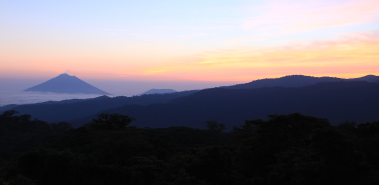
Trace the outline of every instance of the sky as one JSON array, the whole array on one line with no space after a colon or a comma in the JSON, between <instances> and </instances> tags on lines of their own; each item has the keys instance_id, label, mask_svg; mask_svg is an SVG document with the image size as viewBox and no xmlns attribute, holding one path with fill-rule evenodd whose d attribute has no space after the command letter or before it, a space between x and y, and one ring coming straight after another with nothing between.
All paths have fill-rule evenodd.
<instances>
[{"instance_id":1,"label":"sky","mask_svg":"<svg viewBox=\"0 0 379 185\"><path fill-rule=\"evenodd\" d=\"M258 0L194 0L188 1L166 0L141 0L137 1L97 0L0 0L0 80L8 79L47 80L65 72L81 79L106 86L107 82L140 82L149 83L154 82L162 84L172 82L182 84L199 82L206 84L211 82L215 85L224 84L243 83L258 79L279 77L287 75L299 74L311 76L329 76L345 78L353 78L370 74L379 75L379 0L373 0Z\"/></svg>"}]
</instances>

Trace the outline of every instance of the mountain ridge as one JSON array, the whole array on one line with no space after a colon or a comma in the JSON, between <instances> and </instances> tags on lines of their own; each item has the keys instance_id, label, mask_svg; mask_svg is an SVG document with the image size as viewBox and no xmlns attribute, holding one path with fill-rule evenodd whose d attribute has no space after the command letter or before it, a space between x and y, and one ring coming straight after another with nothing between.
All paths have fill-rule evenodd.
<instances>
[{"instance_id":1,"label":"mountain ridge","mask_svg":"<svg viewBox=\"0 0 379 185\"><path fill-rule=\"evenodd\" d=\"M104 110L118 107L124 105L133 104L146 105L158 103L166 103L172 99L182 96L186 96L197 91L185 91L181 92L168 94L155 94L138 96L128 97L123 96L113 97L109 97L104 95L95 98L85 99L81 100L79 99L56 101L51 101L33 104L17 105L11 105L0 107L0 114L4 111L13 109L17 111L21 114L28 114L35 118L49 122L56 122L65 121L71 119L75 119L87 116L98 112Z\"/></svg>"},{"instance_id":2,"label":"mountain ridge","mask_svg":"<svg viewBox=\"0 0 379 185\"><path fill-rule=\"evenodd\" d=\"M346 79L334 77L317 77L302 75L288 75L283 77L275 78L268 78L255 80L247 83L239 84L228 86L224 86L221 88L236 89L249 89L253 88L270 87L274 87L278 86L285 87L299 87L304 86L311 85L322 82L328 82L351 81L362 81L373 82L378 81L379 83L379 76L371 75L367 75L362 77Z\"/></svg>"},{"instance_id":3,"label":"mountain ridge","mask_svg":"<svg viewBox=\"0 0 379 185\"><path fill-rule=\"evenodd\" d=\"M351 81L347 82L324 82L313 85L301 87L267 87L255 89L237 89L215 88L203 90L184 97L177 98L170 101L166 104L152 104L144 106L138 105L127 105L98 112L112 114L114 113L126 115L137 118L133 124L140 127L150 127L154 128L174 126L185 126L197 128L203 128L206 121L211 120L215 120L225 124L230 129L241 124L246 120L257 119L263 119L270 114L288 114L296 112L306 115L329 119L331 123L335 124L347 121L356 121L359 123L378 120L379 105L379 84L360 81ZM77 127L96 118L96 114L70 122Z\"/></svg>"},{"instance_id":4,"label":"mountain ridge","mask_svg":"<svg viewBox=\"0 0 379 185\"><path fill-rule=\"evenodd\" d=\"M150 105L153 104L172 104L179 103L186 100L187 101L185 97L190 96L187 98L193 98L210 92L209 97L203 99L203 106L208 107L212 106L205 104L214 98L212 94L217 89L221 89L234 90L231 88L217 87L198 91L200 90L187 91L158 95L146 95L130 97L118 97L112 98L105 96L91 99L81 100L66 100L59 102L47 102L35 104L23 105L13 105L0 107L0 112L11 109L17 110L22 114L29 114L36 118L50 122L54 122L74 120L78 120L82 118L112 109L116 109L125 105L130 105L135 104L135 109L146 109L140 106L150 106L148 105L159 107L158 105ZM356 82L364 80L368 80L376 82L377 76L372 75L368 75L363 77L351 79L346 79L340 80L338 78L330 77L326 77L335 81L337 78L339 81L335 82L324 82L327 83ZM259 91L262 91L279 86L274 86L272 87L261 87ZM209 111L200 107L197 111L198 113L202 111L204 112ZM316 87L322 85L322 82L317 84L312 84ZM194 102L187 102L189 106L196 102L196 97ZM225 91L232 95L236 93L232 91ZM212 107L215 109L223 109L223 107ZM302 101L311 101L308 97ZM182 107L178 109L188 109L188 107ZM352 100L357 99L353 96L350 96ZM263 93L257 96L267 96ZM308 76L307 79L312 79L313 77ZM269 112L266 114L272 114L276 112ZM281 88L276 88L280 91L284 89ZM286 94L291 98L292 94ZM221 99L220 102L228 102ZM312 85L301 86L303 87L312 86ZM283 95L273 95L283 97ZM296 89L301 87L292 87ZM157 112L161 112L161 110L156 110ZM337 97L338 100L338 95L332 95ZM299 94L299 98L303 95ZM227 104L223 104L223 106L227 106ZM269 99L265 101L272 101ZM264 103L257 100L257 102ZM165 114L163 111L162 116ZM250 96L254 96L252 93ZM256 106L254 104L250 106ZM186 118L188 115L184 115ZM283 106L279 104L278 106Z\"/></svg>"}]
</instances>

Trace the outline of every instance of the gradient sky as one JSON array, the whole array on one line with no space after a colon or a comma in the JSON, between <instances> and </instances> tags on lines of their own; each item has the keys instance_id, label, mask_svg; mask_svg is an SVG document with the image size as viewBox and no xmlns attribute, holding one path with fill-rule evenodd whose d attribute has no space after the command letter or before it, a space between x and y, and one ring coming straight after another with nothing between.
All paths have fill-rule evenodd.
<instances>
[{"instance_id":1,"label":"gradient sky","mask_svg":"<svg viewBox=\"0 0 379 185\"><path fill-rule=\"evenodd\" d=\"M279 1L263 0L196 0L186 1L170 0L108 1L94 0L0 0L0 78L48 79L65 72L83 79L127 81L197 81L246 82L262 78L268 78L294 74L317 76L331 76L347 78L359 77L369 74L379 75L379 0L373 0L285 0Z\"/></svg>"}]
</instances>

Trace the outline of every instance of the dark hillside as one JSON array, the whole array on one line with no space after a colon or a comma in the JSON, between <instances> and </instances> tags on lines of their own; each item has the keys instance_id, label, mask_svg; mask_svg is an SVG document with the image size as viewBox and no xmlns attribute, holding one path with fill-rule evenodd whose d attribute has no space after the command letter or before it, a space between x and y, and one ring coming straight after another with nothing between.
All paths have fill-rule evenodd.
<instances>
[{"instance_id":1,"label":"dark hillside","mask_svg":"<svg viewBox=\"0 0 379 185\"><path fill-rule=\"evenodd\" d=\"M112 98L107 96L101 96L96 98L83 100L65 100L57 102L49 102L34 104L15 106L17 107L12 106L8 108L16 110L22 114L27 114L32 115L33 119L36 118L50 122L59 122L64 120L68 120L75 119L91 115L96 113L102 110L119 107L123 105L132 105L130 104L147 105L157 103L166 103L171 100L178 97L186 96L197 91L185 91L181 92L167 94L157 94L147 95L128 97L121 96Z\"/></svg>"},{"instance_id":2,"label":"dark hillside","mask_svg":"<svg viewBox=\"0 0 379 185\"><path fill-rule=\"evenodd\" d=\"M364 82L336 82L334 83L320 83L312 86L284 88L285 87L275 87L255 89L228 89L218 88L203 90L188 96L175 99L166 104L155 104L146 106L136 105L127 105L117 108L101 111L104 113L117 113L131 116L137 119L134 124L140 127L156 127L185 126L197 128L203 128L206 120L215 120L220 122L226 124L228 129L240 124L249 119L265 119L268 114L286 114L297 112L306 115L315 116L328 119L334 124L346 121L356 121L359 123L368 121L379 120L379 84ZM96 114L73 122L74 127L80 126L96 117Z\"/></svg>"}]
</instances>

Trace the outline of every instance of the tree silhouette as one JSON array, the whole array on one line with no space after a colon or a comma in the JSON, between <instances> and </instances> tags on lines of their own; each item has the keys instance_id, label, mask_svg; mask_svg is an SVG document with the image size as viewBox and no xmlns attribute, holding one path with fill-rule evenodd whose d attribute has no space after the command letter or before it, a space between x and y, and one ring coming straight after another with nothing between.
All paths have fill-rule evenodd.
<instances>
[{"instance_id":1,"label":"tree silhouette","mask_svg":"<svg viewBox=\"0 0 379 185\"><path fill-rule=\"evenodd\" d=\"M101 113L103 114L99 114L97 119L93 119L91 123L86 124L86 127L102 130L108 130L123 129L133 121L135 120L135 118L118 114L107 114Z\"/></svg>"},{"instance_id":2,"label":"tree silhouette","mask_svg":"<svg viewBox=\"0 0 379 185\"><path fill-rule=\"evenodd\" d=\"M210 121L206 121L206 125L208 129L212 131L216 131L221 132L226 129L226 128L225 124L221 123L217 123L219 122L214 120L208 120Z\"/></svg>"}]
</instances>

